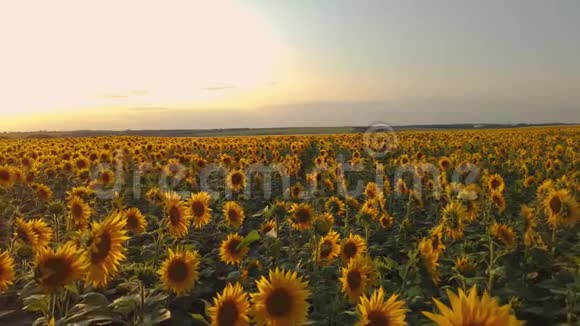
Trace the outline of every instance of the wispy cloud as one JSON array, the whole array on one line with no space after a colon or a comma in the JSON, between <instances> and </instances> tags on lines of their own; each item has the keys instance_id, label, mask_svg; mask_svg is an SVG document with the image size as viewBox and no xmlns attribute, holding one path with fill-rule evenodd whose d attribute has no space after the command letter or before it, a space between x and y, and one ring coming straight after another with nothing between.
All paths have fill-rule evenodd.
<instances>
[{"instance_id":1,"label":"wispy cloud","mask_svg":"<svg viewBox=\"0 0 580 326\"><path fill-rule=\"evenodd\" d=\"M134 112L163 112L171 110L170 108L163 107L147 106L144 106L140 107L130 107L126 109L127 111Z\"/></svg>"},{"instance_id":2,"label":"wispy cloud","mask_svg":"<svg viewBox=\"0 0 580 326\"><path fill-rule=\"evenodd\" d=\"M204 88L204 90L209 91L218 91L222 90L233 89L237 87L230 85L226 85L224 86L213 86Z\"/></svg>"}]
</instances>

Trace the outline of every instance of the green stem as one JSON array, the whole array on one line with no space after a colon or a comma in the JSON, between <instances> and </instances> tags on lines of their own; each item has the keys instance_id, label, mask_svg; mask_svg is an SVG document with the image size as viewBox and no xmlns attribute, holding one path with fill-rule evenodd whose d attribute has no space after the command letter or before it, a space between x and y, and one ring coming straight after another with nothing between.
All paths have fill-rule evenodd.
<instances>
[{"instance_id":1,"label":"green stem","mask_svg":"<svg viewBox=\"0 0 580 326\"><path fill-rule=\"evenodd\" d=\"M55 313L56 315L56 295L55 293L51 293L50 295L49 304L49 314L47 320L47 322L49 322L54 318L56 321Z\"/></svg>"},{"instance_id":2,"label":"green stem","mask_svg":"<svg viewBox=\"0 0 580 326\"><path fill-rule=\"evenodd\" d=\"M489 257L488 276L488 280L487 289L490 295L491 295L493 285L494 267L493 269L494 263L494 249L493 238L490 237L489 250Z\"/></svg>"},{"instance_id":3,"label":"green stem","mask_svg":"<svg viewBox=\"0 0 580 326\"><path fill-rule=\"evenodd\" d=\"M551 253L553 257L555 257L556 249L556 232L557 228L555 227L553 227L551 235Z\"/></svg>"},{"instance_id":4,"label":"green stem","mask_svg":"<svg viewBox=\"0 0 580 326\"><path fill-rule=\"evenodd\" d=\"M159 249L162 237L162 228L160 224L158 231L156 243L155 247L155 251L154 264L153 263L154 269L156 269L158 268L159 255Z\"/></svg>"}]
</instances>

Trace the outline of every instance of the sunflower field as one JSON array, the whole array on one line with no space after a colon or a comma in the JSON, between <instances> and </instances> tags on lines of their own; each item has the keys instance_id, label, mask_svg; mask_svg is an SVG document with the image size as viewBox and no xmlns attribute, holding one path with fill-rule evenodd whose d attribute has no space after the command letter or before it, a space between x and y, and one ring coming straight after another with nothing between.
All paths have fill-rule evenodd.
<instances>
[{"instance_id":1,"label":"sunflower field","mask_svg":"<svg viewBox=\"0 0 580 326\"><path fill-rule=\"evenodd\" d=\"M580 321L580 217L579 126L440 131L402 131L389 135L358 133L353 134L194 138L165 138L126 136L86 138L0 139L0 323L19 325L295 325L574 325Z\"/></svg>"}]
</instances>

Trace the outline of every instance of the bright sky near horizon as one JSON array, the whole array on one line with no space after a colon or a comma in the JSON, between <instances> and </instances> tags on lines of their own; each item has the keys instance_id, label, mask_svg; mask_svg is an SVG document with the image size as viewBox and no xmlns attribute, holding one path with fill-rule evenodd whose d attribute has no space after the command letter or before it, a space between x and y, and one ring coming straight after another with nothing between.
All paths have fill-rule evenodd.
<instances>
[{"instance_id":1,"label":"bright sky near horizon","mask_svg":"<svg viewBox=\"0 0 580 326\"><path fill-rule=\"evenodd\" d=\"M446 0L438 1L342 1L185 1L106 0L102 1L55 0L51 1L0 1L0 130L155 129L360 125L379 121L395 124L558 122L580 123L580 1L503 0L479 1Z\"/></svg>"}]
</instances>

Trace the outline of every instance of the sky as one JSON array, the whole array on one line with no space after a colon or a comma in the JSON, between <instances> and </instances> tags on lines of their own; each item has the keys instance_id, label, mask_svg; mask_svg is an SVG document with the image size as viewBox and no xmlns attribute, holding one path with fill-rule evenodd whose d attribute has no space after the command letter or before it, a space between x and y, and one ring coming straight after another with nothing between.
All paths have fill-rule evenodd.
<instances>
[{"instance_id":1,"label":"sky","mask_svg":"<svg viewBox=\"0 0 580 326\"><path fill-rule=\"evenodd\" d=\"M208 129L215 128L370 125L377 122L393 124L508 123L580 122L580 1L503 0L477 1L450 0L432 1L395 0L359 1L278 1L260 0L232 1L55 0L51 1L1 0L0 8L0 131L104 129Z\"/></svg>"}]
</instances>

